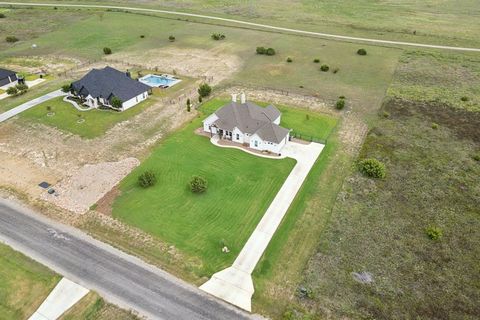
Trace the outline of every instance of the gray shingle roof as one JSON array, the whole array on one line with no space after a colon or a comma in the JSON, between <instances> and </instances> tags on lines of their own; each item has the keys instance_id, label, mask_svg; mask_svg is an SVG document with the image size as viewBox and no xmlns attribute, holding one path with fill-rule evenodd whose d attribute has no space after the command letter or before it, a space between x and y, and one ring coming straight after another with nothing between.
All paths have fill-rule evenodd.
<instances>
[{"instance_id":1,"label":"gray shingle roof","mask_svg":"<svg viewBox=\"0 0 480 320\"><path fill-rule=\"evenodd\" d=\"M13 71L6 69L0 68L0 79L2 79L7 78L7 77L16 75L17 74Z\"/></svg>"},{"instance_id":2,"label":"gray shingle roof","mask_svg":"<svg viewBox=\"0 0 480 320\"><path fill-rule=\"evenodd\" d=\"M271 104L265 108L259 106L251 102L241 103L231 101L227 104L215 112L219 119L215 120L214 124L221 129L231 131L236 127L244 133L253 134L257 133L264 140L276 143L281 142L290 131L273 123L281 114L279 110Z\"/></svg>"},{"instance_id":3,"label":"gray shingle roof","mask_svg":"<svg viewBox=\"0 0 480 320\"><path fill-rule=\"evenodd\" d=\"M81 79L72 83L72 88L79 94L86 96L90 95L95 98L103 98L109 100L114 96L118 98L123 102L127 101L149 90L150 87L127 76L126 73L122 72L108 66L103 69L93 69L89 72Z\"/></svg>"}]
</instances>

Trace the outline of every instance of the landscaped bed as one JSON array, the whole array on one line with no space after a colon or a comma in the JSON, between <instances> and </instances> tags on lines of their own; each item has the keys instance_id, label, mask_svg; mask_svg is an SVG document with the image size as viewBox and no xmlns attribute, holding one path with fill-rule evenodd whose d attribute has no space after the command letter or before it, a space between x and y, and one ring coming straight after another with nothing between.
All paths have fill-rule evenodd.
<instances>
[{"instance_id":1,"label":"landscaped bed","mask_svg":"<svg viewBox=\"0 0 480 320\"><path fill-rule=\"evenodd\" d=\"M204 263L197 272L201 276L208 276L233 262L239 252L261 218L295 164L293 159L274 160L256 157L239 150L219 148L213 145L207 137L194 134L194 130L201 126L201 121L209 111L223 104L222 100L213 100L201 107L205 112L197 119L169 137L153 151L151 155L120 184L121 195L113 203L113 216L142 229L173 245L183 253L200 259ZM188 187L188 183L193 175L201 175L208 180L208 190L203 194L193 194ZM151 169L156 174L158 182L152 187L145 189L139 186L137 181L139 174ZM291 108L287 120L305 116ZM222 253L222 246L227 246L230 252Z\"/></svg>"},{"instance_id":2,"label":"landscaped bed","mask_svg":"<svg viewBox=\"0 0 480 320\"><path fill-rule=\"evenodd\" d=\"M122 112L110 110L99 110L79 111L69 103L63 101L63 97L58 97L34 107L20 114L20 118L34 120L47 125L55 127L61 130L73 133L85 138L94 138L102 135L117 123L125 120L141 112L156 101L152 97L134 107Z\"/></svg>"}]
</instances>

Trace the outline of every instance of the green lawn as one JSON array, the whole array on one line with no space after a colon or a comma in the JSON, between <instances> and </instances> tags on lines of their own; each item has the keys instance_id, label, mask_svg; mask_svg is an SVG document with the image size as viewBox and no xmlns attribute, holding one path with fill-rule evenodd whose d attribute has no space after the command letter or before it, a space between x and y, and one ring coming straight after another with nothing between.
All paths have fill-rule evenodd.
<instances>
[{"instance_id":1,"label":"green lawn","mask_svg":"<svg viewBox=\"0 0 480 320\"><path fill-rule=\"evenodd\" d=\"M302 137L303 139L308 140L312 137L321 140L327 140L333 129L336 126L338 119L330 115L311 111L306 109L296 108L280 105L275 105L282 112L281 122L281 126L292 129L294 133ZM213 99L199 108L203 113L208 114L212 113L229 101L225 99ZM255 102L261 106L266 106L270 104L265 102Z\"/></svg>"},{"instance_id":2,"label":"green lawn","mask_svg":"<svg viewBox=\"0 0 480 320\"><path fill-rule=\"evenodd\" d=\"M60 279L60 277L52 271L4 245L0 243L0 319L10 320L11 319L28 319L48 295Z\"/></svg>"},{"instance_id":3,"label":"green lawn","mask_svg":"<svg viewBox=\"0 0 480 320\"><path fill-rule=\"evenodd\" d=\"M141 112L155 102L155 99L152 95L150 98L136 106L125 111L121 112L101 110L79 111L70 104L63 101L63 97L56 98L41 104L20 114L20 118L35 121L51 126L55 127L61 130L75 134L85 138L94 138L102 135L117 123L128 119ZM53 112L54 116L48 116L48 112ZM51 106L51 111L47 111L47 106ZM83 122L78 123L79 119L83 119Z\"/></svg>"},{"instance_id":4,"label":"green lawn","mask_svg":"<svg viewBox=\"0 0 480 320\"><path fill-rule=\"evenodd\" d=\"M173 134L161 143L144 162L120 183L121 194L116 200L113 206L113 216L138 227L174 245L183 252L200 258L204 264L200 272L207 277L232 262L261 218L296 162L292 159L276 160L255 157L239 150L219 148L211 144L207 137L196 135L193 131L201 125L198 119L178 132ZM192 175L203 175L208 181L209 186L206 193L201 195L194 194L188 189L187 185ZM146 170L152 170L158 175L158 184L151 188L143 189L137 185L138 174ZM223 242L232 250L228 255L221 252Z\"/></svg>"}]
</instances>

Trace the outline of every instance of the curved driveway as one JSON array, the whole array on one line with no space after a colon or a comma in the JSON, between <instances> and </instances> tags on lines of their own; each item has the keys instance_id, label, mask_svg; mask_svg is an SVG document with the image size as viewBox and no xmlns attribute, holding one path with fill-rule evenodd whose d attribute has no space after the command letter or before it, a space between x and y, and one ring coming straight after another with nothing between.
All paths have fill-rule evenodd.
<instances>
[{"instance_id":1,"label":"curved driveway","mask_svg":"<svg viewBox=\"0 0 480 320\"><path fill-rule=\"evenodd\" d=\"M397 41L366 38L348 36L308 31L304 30L280 27L269 25L250 22L234 19L224 18L213 16L166 10L119 6L105 5L68 4L54 3L34 3L4 2L0 2L0 5L36 6L63 7L91 8L124 10L146 12L159 13L173 15L206 19L226 22L263 28L266 29L305 35L315 36L327 38L331 38L339 40L356 41L375 44L384 44L419 47L451 50L480 52L480 48L457 47L453 46L436 45Z\"/></svg>"}]
</instances>

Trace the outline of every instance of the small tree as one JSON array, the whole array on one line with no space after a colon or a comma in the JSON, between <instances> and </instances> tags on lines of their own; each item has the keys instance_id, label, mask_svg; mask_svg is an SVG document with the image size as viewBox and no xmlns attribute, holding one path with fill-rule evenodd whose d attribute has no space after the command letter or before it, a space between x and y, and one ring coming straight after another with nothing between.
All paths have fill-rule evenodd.
<instances>
[{"instance_id":1,"label":"small tree","mask_svg":"<svg viewBox=\"0 0 480 320\"><path fill-rule=\"evenodd\" d=\"M6 18L6 15L2 13L0 13L0 18Z\"/></svg>"},{"instance_id":2,"label":"small tree","mask_svg":"<svg viewBox=\"0 0 480 320\"><path fill-rule=\"evenodd\" d=\"M191 110L191 102L189 98L188 98L186 103L187 107L187 112L190 112Z\"/></svg>"},{"instance_id":3,"label":"small tree","mask_svg":"<svg viewBox=\"0 0 480 320\"><path fill-rule=\"evenodd\" d=\"M262 54L260 55L266 54L266 48L264 47L257 47L256 49L256 53L258 54Z\"/></svg>"},{"instance_id":4,"label":"small tree","mask_svg":"<svg viewBox=\"0 0 480 320\"><path fill-rule=\"evenodd\" d=\"M47 107L46 105L46 110L49 112L53 111L52 110L52 108L49 104Z\"/></svg>"},{"instance_id":5,"label":"small tree","mask_svg":"<svg viewBox=\"0 0 480 320\"><path fill-rule=\"evenodd\" d=\"M199 103L202 103L203 99L202 96L199 95L198 99Z\"/></svg>"},{"instance_id":6,"label":"small tree","mask_svg":"<svg viewBox=\"0 0 480 320\"><path fill-rule=\"evenodd\" d=\"M170 42L174 42L176 40L175 36L171 35L170 35L168 39L169 39Z\"/></svg>"},{"instance_id":7,"label":"small tree","mask_svg":"<svg viewBox=\"0 0 480 320\"><path fill-rule=\"evenodd\" d=\"M66 93L70 92L71 88L71 84L67 84L62 86L62 90L65 94Z\"/></svg>"},{"instance_id":8,"label":"small tree","mask_svg":"<svg viewBox=\"0 0 480 320\"><path fill-rule=\"evenodd\" d=\"M16 85L16 87L18 90L18 91L22 92L22 93L27 91L29 87L26 84L20 83Z\"/></svg>"},{"instance_id":9,"label":"small tree","mask_svg":"<svg viewBox=\"0 0 480 320\"><path fill-rule=\"evenodd\" d=\"M15 87L9 87L8 89L7 87L6 93L9 95L14 95L18 94L18 89Z\"/></svg>"},{"instance_id":10,"label":"small tree","mask_svg":"<svg viewBox=\"0 0 480 320\"><path fill-rule=\"evenodd\" d=\"M329 66L325 64L323 64L320 68L321 71L326 72L329 70Z\"/></svg>"},{"instance_id":11,"label":"small tree","mask_svg":"<svg viewBox=\"0 0 480 320\"><path fill-rule=\"evenodd\" d=\"M19 41L19 39L17 37L13 36L8 36L5 38L6 42L11 43L13 43Z\"/></svg>"},{"instance_id":12,"label":"small tree","mask_svg":"<svg viewBox=\"0 0 480 320\"><path fill-rule=\"evenodd\" d=\"M150 187L156 184L157 180L156 176L154 172L150 170L148 170L144 172L138 177L138 183L141 187L146 188Z\"/></svg>"},{"instance_id":13,"label":"small tree","mask_svg":"<svg viewBox=\"0 0 480 320\"><path fill-rule=\"evenodd\" d=\"M112 52L111 48L107 47L105 47L104 46L103 51L105 55L109 55L113 53Z\"/></svg>"},{"instance_id":14,"label":"small tree","mask_svg":"<svg viewBox=\"0 0 480 320\"><path fill-rule=\"evenodd\" d=\"M358 165L359 171L363 174L368 177L374 178L378 178L380 179L385 177L386 173L385 165L381 162L376 159L372 158L368 158L370 159L366 159L359 161Z\"/></svg>"},{"instance_id":15,"label":"small tree","mask_svg":"<svg viewBox=\"0 0 480 320\"><path fill-rule=\"evenodd\" d=\"M268 48L265 53L267 54L265 55L272 56L276 54L276 51L272 48Z\"/></svg>"},{"instance_id":16,"label":"small tree","mask_svg":"<svg viewBox=\"0 0 480 320\"><path fill-rule=\"evenodd\" d=\"M316 58L312 61L315 63L320 63L320 59Z\"/></svg>"},{"instance_id":17,"label":"small tree","mask_svg":"<svg viewBox=\"0 0 480 320\"><path fill-rule=\"evenodd\" d=\"M123 104L121 100L117 97L116 96L112 97L111 102L112 107L117 108L115 109L120 109L122 108L122 104Z\"/></svg>"},{"instance_id":18,"label":"small tree","mask_svg":"<svg viewBox=\"0 0 480 320\"><path fill-rule=\"evenodd\" d=\"M208 186L207 180L203 177L199 176L193 176L190 181L189 186L190 186L190 190L194 193L203 193L207 190Z\"/></svg>"},{"instance_id":19,"label":"small tree","mask_svg":"<svg viewBox=\"0 0 480 320\"><path fill-rule=\"evenodd\" d=\"M288 57L286 61L289 63L293 62L293 59L289 57Z\"/></svg>"},{"instance_id":20,"label":"small tree","mask_svg":"<svg viewBox=\"0 0 480 320\"><path fill-rule=\"evenodd\" d=\"M335 105L336 109L340 110L344 109L345 105L345 101L344 99L341 99L337 100L337 101Z\"/></svg>"},{"instance_id":21,"label":"small tree","mask_svg":"<svg viewBox=\"0 0 480 320\"><path fill-rule=\"evenodd\" d=\"M367 51L365 49L361 48L362 49L358 49L357 54L359 55L363 55L361 56L367 55Z\"/></svg>"},{"instance_id":22,"label":"small tree","mask_svg":"<svg viewBox=\"0 0 480 320\"><path fill-rule=\"evenodd\" d=\"M206 83L202 83L204 84L201 84L198 90L199 95L202 97L206 97L210 95L212 90L212 88Z\"/></svg>"}]
</instances>

